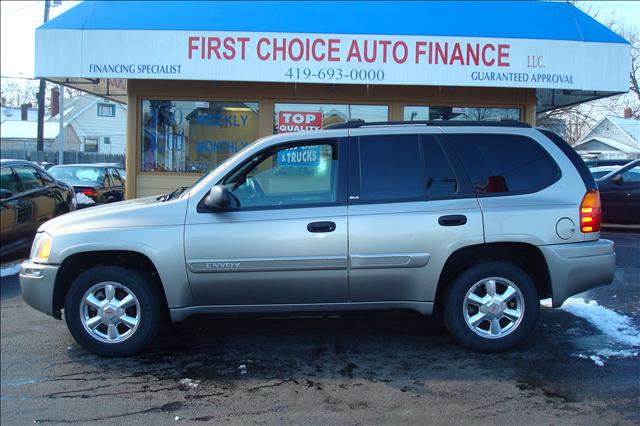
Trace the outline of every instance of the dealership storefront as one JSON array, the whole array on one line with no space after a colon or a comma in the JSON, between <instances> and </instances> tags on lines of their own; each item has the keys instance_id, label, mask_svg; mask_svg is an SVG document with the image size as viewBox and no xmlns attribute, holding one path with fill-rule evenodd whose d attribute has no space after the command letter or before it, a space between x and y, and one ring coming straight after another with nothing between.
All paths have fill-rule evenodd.
<instances>
[{"instance_id":1,"label":"dealership storefront","mask_svg":"<svg viewBox=\"0 0 640 426\"><path fill-rule=\"evenodd\" d=\"M36 76L128 103L127 188L129 198L161 193L188 184L254 140L274 133L317 129L327 125L354 119L369 121L404 120L481 120L516 119L535 124L535 113L626 91L628 87L629 43L569 4L537 2L156 2L93 2L85 2L39 28L36 33Z\"/></svg>"}]
</instances>

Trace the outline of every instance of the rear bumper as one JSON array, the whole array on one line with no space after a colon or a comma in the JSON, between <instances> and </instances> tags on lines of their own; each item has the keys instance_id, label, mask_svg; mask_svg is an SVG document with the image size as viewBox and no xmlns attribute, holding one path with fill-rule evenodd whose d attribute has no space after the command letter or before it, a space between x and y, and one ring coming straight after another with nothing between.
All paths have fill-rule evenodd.
<instances>
[{"instance_id":1,"label":"rear bumper","mask_svg":"<svg viewBox=\"0 0 640 426\"><path fill-rule=\"evenodd\" d=\"M614 278L616 266L616 260L614 243L609 240L602 239L595 241L578 243L538 246L547 261L552 287L552 307L560 307L564 301L571 296L602 285L610 284Z\"/></svg>"},{"instance_id":2,"label":"rear bumper","mask_svg":"<svg viewBox=\"0 0 640 426\"><path fill-rule=\"evenodd\" d=\"M53 298L55 285L55 281L59 266L39 264L28 261L22 262L19 278L23 298L28 305L44 313L55 317L53 305Z\"/></svg>"}]
</instances>

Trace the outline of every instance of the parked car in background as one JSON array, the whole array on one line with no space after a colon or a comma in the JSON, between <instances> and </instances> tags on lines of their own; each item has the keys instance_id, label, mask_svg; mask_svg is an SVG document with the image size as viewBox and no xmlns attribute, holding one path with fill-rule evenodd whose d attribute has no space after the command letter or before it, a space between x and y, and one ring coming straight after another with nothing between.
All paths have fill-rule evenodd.
<instances>
[{"instance_id":1,"label":"parked car in background","mask_svg":"<svg viewBox=\"0 0 640 426\"><path fill-rule=\"evenodd\" d=\"M105 166L110 167L114 167L118 172L123 181L126 183L126 174L124 166L120 163L96 163L96 164Z\"/></svg>"},{"instance_id":2,"label":"parked car in background","mask_svg":"<svg viewBox=\"0 0 640 426\"><path fill-rule=\"evenodd\" d=\"M109 203L124 200L125 187L125 183L118 171L113 165L97 164L73 164L69 165L61 165L52 167L49 171L54 177L69 183L74 186L76 193L81 193L90 198L97 204Z\"/></svg>"},{"instance_id":3,"label":"parked car in background","mask_svg":"<svg viewBox=\"0 0 640 426\"><path fill-rule=\"evenodd\" d=\"M604 166L622 166L627 164L633 160L625 159L603 159L599 160L585 160L585 163L589 169L590 168Z\"/></svg>"},{"instance_id":4,"label":"parked car in background","mask_svg":"<svg viewBox=\"0 0 640 426\"><path fill-rule=\"evenodd\" d=\"M46 170L47 170L54 166L54 164L46 161L41 161L43 162L32 162L35 164L41 167Z\"/></svg>"},{"instance_id":5,"label":"parked car in background","mask_svg":"<svg viewBox=\"0 0 640 426\"><path fill-rule=\"evenodd\" d=\"M619 167L596 180L600 193L602 208L602 219L603 223L612 224L631 224L635 225L640 224L640 160L635 160L624 166Z\"/></svg>"},{"instance_id":6,"label":"parked car in background","mask_svg":"<svg viewBox=\"0 0 640 426\"><path fill-rule=\"evenodd\" d=\"M617 165L611 165L607 166L604 166L590 167L589 170L595 180L603 177L616 170L620 169L623 166Z\"/></svg>"},{"instance_id":7,"label":"parked car in background","mask_svg":"<svg viewBox=\"0 0 640 426\"><path fill-rule=\"evenodd\" d=\"M40 167L26 160L4 160L0 161L0 210L1 256L7 256L29 247L38 228L41 224L64 213L75 210L75 193L73 188L70 184L57 180Z\"/></svg>"},{"instance_id":8,"label":"parked car in background","mask_svg":"<svg viewBox=\"0 0 640 426\"><path fill-rule=\"evenodd\" d=\"M557 135L519 122L437 122L349 123L325 130L272 135L253 143L191 186L162 196L129 200L117 206L100 206L47 222L34 240L31 259L21 265L20 280L23 298L32 307L60 319L62 308L69 330L78 343L90 351L104 355L127 355L142 351L156 335L166 317L178 322L194 314L397 309L410 309L425 314L441 312L448 330L459 343L476 350L490 352L507 350L527 339L539 319L540 299L552 298L552 307L559 307L570 296L613 281L615 270L614 242L600 239L600 203L595 182L579 155Z\"/></svg>"}]
</instances>

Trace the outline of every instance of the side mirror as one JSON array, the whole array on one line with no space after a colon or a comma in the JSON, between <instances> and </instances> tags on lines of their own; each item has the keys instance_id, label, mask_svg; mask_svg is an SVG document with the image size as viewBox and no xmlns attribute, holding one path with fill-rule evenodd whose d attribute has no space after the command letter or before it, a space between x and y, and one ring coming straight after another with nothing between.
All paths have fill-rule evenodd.
<instances>
[{"instance_id":1,"label":"side mirror","mask_svg":"<svg viewBox=\"0 0 640 426\"><path fill-rule=\"evenodd\" d=\"M14 195L11 191L4 189L0 189L0 199L6 199L10 198Z\"/></svg>"},{"instance_id":2,"label":"side mirror","mask_svg":"<svg viewBox=\"0 0 640 426\"><path fill-rule=\"evenodd\" d=\"M229 191L226 186L222 185L216 185L210 190L208 195L204 198L204 205L209 208L217 210L223 210L228 209L231 205L231 195Z\"/></svg>"},{"instance_id":3,"label":"side mirror","mask_svg":"<svg viewBox=\"0 0 640 426\"><path fill-rule=\"evenodd\" d=\"M623 178L622 174L619 174L615 176L610 180L614 183L618 185L619 185L623 182Z\"/></svg>"}]
</instances>

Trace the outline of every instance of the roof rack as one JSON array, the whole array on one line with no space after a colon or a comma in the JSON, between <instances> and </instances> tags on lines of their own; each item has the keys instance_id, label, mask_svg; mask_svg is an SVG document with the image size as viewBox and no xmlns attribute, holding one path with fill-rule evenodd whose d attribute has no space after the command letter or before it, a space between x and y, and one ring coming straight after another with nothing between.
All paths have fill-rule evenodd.
<instances>
[{"instance_id":1,"label":"roof rack","mask_svg":"<svg viewBox=\"0 0 640 426\"><path fill-rule=\"evenodd\" d=\"M326 126L322 129L347 129L376 126L397 126L406 125L404 126L415 125L435 126L444 127L467 127L471 126L494 127L508 127L531 128L529 124L521 121L509 119L504 119L492 121L466 120L427 120L405 121L392 121L366 122L361 119L355 119L342 123L337 123Z\"/></svg>"}]
</instances>

